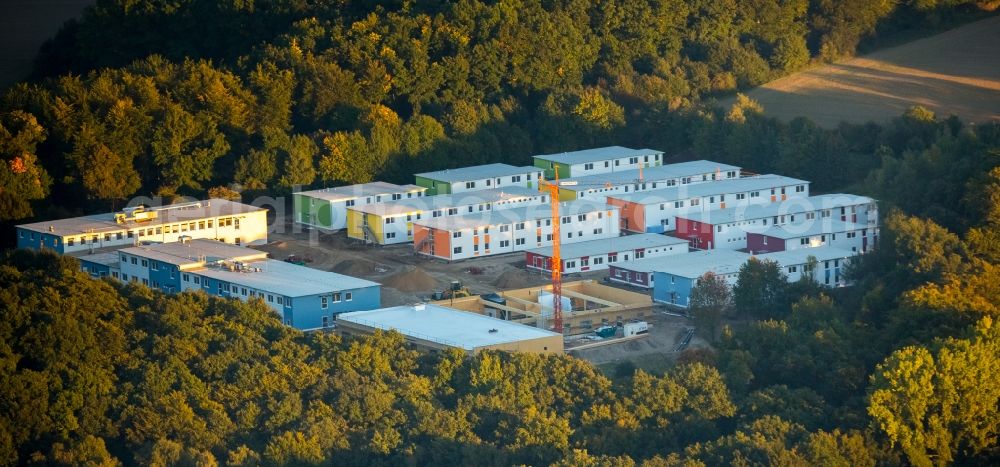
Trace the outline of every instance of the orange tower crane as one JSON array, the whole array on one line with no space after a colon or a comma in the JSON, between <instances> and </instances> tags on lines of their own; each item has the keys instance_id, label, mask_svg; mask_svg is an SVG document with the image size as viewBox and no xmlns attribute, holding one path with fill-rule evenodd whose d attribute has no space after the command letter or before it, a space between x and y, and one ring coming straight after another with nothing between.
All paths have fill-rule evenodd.
<instances>
[{"instance_id":1,"label":"orange tower crane","mask_svg":"<svg viewBox=\"0 0 1000 467\"><path fill-rule=\"evenodd\" d=\"M558 173L555 178L556 183L549 182L545 184L550 194L550 198L552 221L552 232L553 238L551 262L550 266L552 286L553 302L553 328L555 332L563 333L562 306L562 261L560 249L561 241L559 206L560 206L559 194Z\"/></svg>"}]
</instances>

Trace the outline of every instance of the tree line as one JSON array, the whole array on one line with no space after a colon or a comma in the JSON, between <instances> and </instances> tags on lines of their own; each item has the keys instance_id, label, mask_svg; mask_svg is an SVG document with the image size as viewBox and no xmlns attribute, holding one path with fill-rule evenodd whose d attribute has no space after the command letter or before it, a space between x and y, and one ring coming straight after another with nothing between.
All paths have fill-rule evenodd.
<instances>
[{"instance_id":1,"label":"tree line","mask_svg":"<svg viewBox=\"0 0 1000 467\"><path fill-rule=\"evenodd\" d=\"M32 80L11 87L0 99L0 206L3 221L65 212L106 209L133 195L204 195L210 187L227 186L240 191L286 193L294 187L364 182L369 180L410 181L414 171L489 162L529 163L529 155L611 144L657 147L673 154L736 159L770 141L751 144L761 129L713 116L699 105L709 97L756 85L813 63L852 54L864 39L905 24L926 25L958 15L969 5L962 1L918 2L700 1L458 1L429 5L413 2L310 2L275 0L253 2L100 0L43 48ZM777 128L793 144L782 148L788 175L807 175L814 163L836 164L841 149L861 153L859 172L873 167L871 145L852 141L862 129L827 132L799 123ZM726 148L712 147L717 132L728 133Z\"/></svg>"}]
</instances>

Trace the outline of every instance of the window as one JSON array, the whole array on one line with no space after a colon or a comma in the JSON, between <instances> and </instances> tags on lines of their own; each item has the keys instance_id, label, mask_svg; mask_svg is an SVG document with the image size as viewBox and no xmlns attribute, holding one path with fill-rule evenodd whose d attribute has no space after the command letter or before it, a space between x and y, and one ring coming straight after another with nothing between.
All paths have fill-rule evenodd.
<instances>
[{"instance_id":1,"label":"window","mask_svg":"<svg viewBox=\"0 0 1000 467\"><path fill-rule=\"evenodd\" d=\"M500 246L501 248L505 248L510 246L510 241L508 240L501 240L500 242Z\"/></svg>"},{"instance_id":2,"label":"window","mask_svg":"<svg viewBox=\"0 0 1000 467\"><path fill-rule=\"evenodd\" d=\"M562 217L561 223L564 224L569 224L571 221L571 217L569 216L564 216L566 217Z\"/></svg>"},{"instance_id":3,"label":"window","mask_svg":"<svg viewBox=\"0 0 1000 467\"><path fill-rule=\"evenodd\" d=\"M141 266L144 267L148 267L148 261L144 259L141 262Z\"/></svg>"},{"instance_id":4,"label":"window","mask_svg":"<svg viewBox=\"0 0 1000 467\"><path fill-rule=\"evenodd\" d=\"M201 282L199 281L201 280L200 276L194 276L194 283L200 285Z\"/></svg>"},{"instance_id":5,"label":"window","mask_svg":"<svg viewBox=\"0 0 1000 467\"><path fill-rule=\"evenodd\" d=\"M332 300L334 303L338 303L341 302L341 294L340 292L336 292L332 294Z\"/></svg>"},{"instance_id":6,"label":"window","mask_svg":"<svg viewBox=\"0 0 1000 467\"><path fill-rule=\"evenodd\" d=\"M525 243L525 239L523 238L519 238L515 240L515 245L524 245Z\"/></svg>"},{"instance_id":7,"label":"window","mask_svg":"<svg viewBox=\"0 0 1000 467\"><path fill-rule=\"evenodd\" d=\"M394 232L388 232L390 233L386 233L385 235L387 239L393 239L396 237L396 233Z\"/></svg>"},{"instance_id":8,"label":"window","mask_svg":"<svg viewBox=\"0 0 1000 467\"><path fill-rule=\"evenodd\" d=\"M722 232L723 225L719 225L715 228L718 229L715 231L719 232Z\"/></svg>"},{"instance_id":9,"label":"window","mask_svg":"<svg viewBox=\"0 0 1000 467\"><path fill-rule=\"evenodd\" d=\"M684 207L684 201L675 201L674 204L674 208L680 208Z\"/></svg>"},{"instance_id":10,"label":"window","mask_svg":"<svg viewBox=\"0 0 1000 467\"><path fill-rule=\"evenodd\" d=\"M700 203L700 199L695 198L690 201L690 205L693 206L698 206Z\"/></svg>"},{"instance_id":11,"label":"window","mask_svg":"<svg viewBox=\"0 0 1000 467\"><path fill-rule=\"evenodd\" d=\"M510 225L502 225L498 228L501 233L505 232L509 232L510 228Z\"/></svg>"},{"instance_id":12,"label":"window","mask_svg":"<svg viewBox=\"0 0 1000 467\"><path fill-rule=\"evenodd\" d=\"M788 267L788 273L793 273L797 272L797 266L792 266Z\"/></svg>"},{"instance_id":13,"label":"window","mask_svg":"<svg viewBox=\"0 0 1000 467\"><path fill-rule=\"evenodd\" d=\"M588 163L584 165L584 170L591 170L594 168L594 164L592 163Z\"/></svg>"},{"instance_id":14,"label":"window","mask_svg":"<svg viewBox=\"0 0 1000 467\"><path fill-rule=\"evenodd\" d=\"M801 238L800 241L800 245L808 245L809 243L809 239L807 238Z\"/></svg>"},{"instance_id":15,"label":"window","mask_svg":"<svg viewBox=\"0 0 1000 467\"><path fill-rule=\"evenodd\" d=\"M568 269L577 267L576 266L576 262L574 261L566 261L566 268Z\"/></svg>"},{"instance_id":16,"label":"window","mask_svg":"<svg viewBox=\"0 0 1000 467\"><path fill-rule=\"evenodd\" d=\"M797 193L806 191L805 190L805 186L803 185L799 185L795 187L795 190Z\"/></svg>"},{"instance_id":17,"label":"window","mask_svg":"<svg viewBox=\"0 0 1000 467\"><path fill-rule=\"evenodd\" d=\"M67 246L74 246L74 242L75 242L74 238L68 238L66 244L67 242Z\"/></svg>"},{"instance_id":18,"label":"window","mask_svg":"<svg viewBox=\"0 0 1000 467\"><path fill-rule=\"evenodd\" d=\"M392 195L392 200L398 200L402 198L402 194L397 193Z\"/></svg>"},{"instance_id":19,"label":"window","mask_svg":"<svg viewBox=\"0 0 1000 467\"><path fill-rule=\"evenodd\" d=\"M355 199L345 200L345 206L347 207L351 207L355 206Z\"/></svg>"},{"instance_id":20,"label":"window","mask_svg":"<svg viewBox=\"0 0 1000 467\"><path fill-rule=\"evenodd\" d=\"M456 231L452 233L452 238L459 238L462 236L462 232L460 231Z\"/></svg>"},{"instance_id":21,"label":"window","mask_svg":"<svg viewBox=\"0 0 1000 467\"><path fill-rule=\"evenodd\" d=\"M395 223L395 218L389 217L388 216L385 220L385 224L390 224Z\"/></svg>"},{"instance_id":22,"label":"window","mask_svg":"<svg viewBox=\"0 0 1000 467\"><path fill-rule=\"evenodd\" d=\"M603 264L604 260L604 258L600 257L595 257L597 258L593 258L593 263L594 265L598 265Z\"/></svg>"},{"instance_id":23,"label":"window","mask_svg":"<svg viewBox=\"0 0 1000 467\"><path fill-rule=\"evenodd\" d=\"M515 225L515 229L518 230L524 230L525 228L525 224L524 222L520 222Z\"/></svg>"},{"instance_id":24,"label":"window","mask_svg":"<svg viewBox=\"0 0 1000 467\"><path fill-rule=\"evenodd\" d=\"M321 297L321 308L323 309L327 309L328 307L328 298L324 296L325 297Z\"/></svg>"},{"instance_id":25,"label":"window","mask_svg":"<svg viewBox=\"0 0 1000 467\"><path fill-rule=\"evenodd\" d=\"M746 198L746 194L744 193L737 193L736 195L736 199L739 200L743 200Z\"/></svg>"},{"instance_id":26,"label":"window","mask_svg":"<svg viewBox=\"0 0 1000 467\"><path fill-rule=\"evenodd\" d=\"M455 247L453 250L453 254L461 254L462 252L462 247Z\"/></svg>"},{"instance_id":27,"label":"window","mask_svg":"<svg viewBox=\"0 0 1000 467\"><path fill-rule=\"evenodd\" d=\"M758 191L752 191L754 192L750 192L750 198L755 198L760 196L760 192Z\"/></svg>"},{"instance_id":28,"label":"window","mask_svg":"<svg viewBox=\"0 0 1000 467\"><path fill-rule=\"evenodd\" d=\"M603 228L595 228L593 231L593 232L595 235L599 235L603 233Z\"/></svg>"},{"instance_id":29,"label":"window","mask_svg":"<svg viewBox=\"0 0 1000 467\"><path fill-rule=\"evenodd\" d=\"M466 189L471 189L475 188L476 183L474 182L466 182L465 185Z\"/></svg>"}]
</instances>

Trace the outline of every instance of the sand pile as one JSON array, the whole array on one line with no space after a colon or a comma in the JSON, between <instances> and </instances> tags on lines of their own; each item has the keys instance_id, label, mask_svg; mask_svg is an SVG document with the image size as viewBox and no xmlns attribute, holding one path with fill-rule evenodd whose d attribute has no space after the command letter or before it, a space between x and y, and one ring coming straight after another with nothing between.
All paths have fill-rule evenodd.
<instances>
[{"instance_id":1,"label":"sand pile","mask_svg":"<svg viewBox=\"0 0 1000 467\"><path fill-rule=\"evenodd\" d=\"M375 273L376 264L373 262L361 259L348 259L338 262L331 270L334 272L342 274L355 276L362 275L369 275Z\"/></svg>"},{"instance_id":2,"label":"sand pile","mask_svg":"<svg viewBox=\"0 0 1000 467\"><path fill-rule=\"evenodd\" d=\"M494 283L498 288L505 289L516 289L530 287L532 284L528 277L528 272L521 270L508 270L500 275Z\"/></svg>"},{"instance_id":3,"label":"sand pile","mask_svg":"<svg viewBox=\"0 0 1000 467\"><path fill-rule=\"evenodd\" d=\"M384 286L393 288L400 291L409 292L432 292L437 286L437 280L420 268L413 268L390 276L381 282Z\"/></svg>"},{"instance_id":4,"label":"sand pile","mask_svg":"<svg viewBox=\"0 0 1000 467\"><path fill-rule=\"evenodd\" d=\"M287 242L283 241L276 241L266 244L265 246L269 248L277 249L278 250L282 250L287 249Z\"/></svg>"}]
</instances>

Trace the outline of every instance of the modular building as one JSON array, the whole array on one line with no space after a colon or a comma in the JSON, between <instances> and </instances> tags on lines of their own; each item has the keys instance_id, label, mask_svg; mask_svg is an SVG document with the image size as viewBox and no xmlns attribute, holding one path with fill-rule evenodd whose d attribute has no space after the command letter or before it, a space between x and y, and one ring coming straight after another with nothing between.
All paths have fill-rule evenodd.
<instances>
[{"instance_id":1,"label":"modular building","mask_svg":"<svg viewBox=\"0 0 1000 467\"><path fill-rule=\"evenodd\" d=\"M718 180L710 182L680 185L654 190L608 195L607 203L621 208L622 230L633 232L648 232L659 233L675 230L674 221L676 216L697 212L745 205L762 204L784 201L791 197L809 197L809 182L793 178L776 175L761 175L741 178Z\"/></svg>"},{"instance_id":2,"label":"modular building","mask_svg":"<svg viewBox=\"0 0 1000 467\"><path fill-rule=\"evenodd\" d=\"M238 244L255 244L267 242L267 209L222 199L209 200L156 207L130 207L118 212L24 224L16 226L17 244L18 248L41 249L50 249L63 254L86 254L102 248L117 248L136 245L142 242L170 243L184 237L215 239L224 242Z\"/></svg>"},{"instance_id":3,"label":"modular building","mask_svg":"<svg viewBox=\"0 0 1000 467\"><path fill-rule=\"evenodd\" d=\"M416 184L427 189L426 195L455 194L472 191L510 187L519 187L533 189L537 189L539 181L542 177L542 170L529 166L518 167L500 163L465 167L415 174Z\"/></svg>"},{"instance_id":4,"label":"modular building","mask_svg":"<svg viewBox=\"0 0 1000 467\"><path fill-rule=\"evenodd\" d=\"M643 169L624 170L608 174L591 175L559 180L560 200L587 199L606 203L609 196L660 189L674 186L701 183L710 181L735 179L740 177L740 167L704 160L699 160L665 165Z\"/></svg>"},{"instance_id":5,"label":"modular building","mask_svg":"<svg viewBox=\"0 0 1000 467\"><path fill-rule=\"evenodd\" d=\"M858 253L849 250L828 246L798 249L759 255L755 257L761 260L768 260L777 262L790 283L809 277L820 284L832 287L841 287L849 284L846 278L846 266Z\"/></svg>"},{"instance_id":6,"label":"modular building","mask_svg":"<svg viewBox=\"0 0 1000 467\"><path fill-rule=\"evenodd\" d=\"M648 258L685 253L689 251L687 240L658 234L638 234L611 238L592 240L561 246L562 270L565 274L602 270L618 262L627 262ZM552 256L552 246L526 251L526 268L541 271L550 271Z\"/></svg>"},{"instance_id":7,"label":"modular building","mask_svg":"<svg viewBox=\"0 0 1000 467\"><path fill-rule=\"evenodd\" d=\"M561 334L518 323L432 304L421 304L410 306L401 306L340 314L337 319L338 327L342 332L365 335L380 330L389 330L399 332L413 345L432 350L443 350L449 348L461 349L470 355L486 350L494 350L551 354L561 354L563 350L563 338Z\"/></svg>"},{"instance_id":8,"label":"modular building","mask_svg":"<svg viewBox=\"0 0 1000 467\"><path fill-rule=\"evenodd\" d=\"M608 173L626 170L659 166L663 161L663 152L651 149L634 149L618 146L610 146L576 151L534 156L534 166L544 170L547 179L555 179L558 172L558 179Z\"/></svg>"},{"instance_id":9,"label":"modular building","mask_svg":"<svg viewBox=\"0 0 1000 467\"><path fill-rule=\"evenodd\" d=\"M358 278L268 259L265 252L204 239L184 240L177 242L125 248L115 252L117 262L110 261L106 254L80 257L82 268L89 272L99 269L98 276L108 275L126 282L133 281L170 293L191 290L201 290L211 295L247 300L257 296L277 313L285 324L300 329L315 329L330 326L338 313L378 308L380 304L380 284Z\"/></svg>"},{"instance_id":10,"label":"modular building","mask_svg":"<svg viewBox=\"0 0 1000 467\"><path fill-rule=\"evenodd\" d=\"M545 204L520 208L506 209L460 216L424 219L414 221L414 249L417 253L450 261L519 251L551 245L553 238L551 205ZM619 236L618 209L605 204L586 201L562 203L559 209L561 234L561 243L565 244Z\"/></svg>"},{"instance_id":11,"label":"modular building","mask_svg":"<svg viewBox=\"0 0 1000 467\"><path fill-rule=\"evenodd\" d=\"M426 188L413 185L399 185L383 182L372 182L363 184L306 191L293 193L293 213L295 222L312 227L327 230L338 230L346 228L347 220L347 208L369 205L422 197Z\"/></svg>"},{"instance_id":12,"label":"modular building","mask_svg":"<svg viewBox=\"0 0 1000 467\"><path fill-rule=\"evenodd\" d=\"M829 219L825 221L819 221L812 224L773 226L761 232L747 232L747 250L752 253L760 254L805 248L812 248L826 246L830 246L858 253L865 253L871 250L877 241L878 233L878 227L870 227L866 224L857 224Z\"/></svg>"},{"instance_id":13,"label":"modular building","mask_svg":"<svg viewBox=\"0 0 1000 467\"><path fill-rule=\"evenodd\" d=\"M609 281L644 288L653 288L657 283L655 272L666 269L689 275L693 278L699 277L705 273L710 271L723 277L728 281L735 282L736 274L742 264L746 262L750 255L739 251L719 250L696 251L684 254L645 259L631 262L611 265L609 269ZM666 289L672 290L674 281Z\"/></svg>"},{"instance_id":14,"label":"modular building","mask_svg":"<svg viewBox=\"0 0 1000 467\"><path fill-rule=\"evenodd\" d=\"M877 226L878 218L876 203L870 198L862 196L843 194L829 194L799 198L791 198L783 202L763 205L754 205L731 207L685 214L676 216L674 236L689 239L693 248L706 249L720 248L729 249L745 249L747 245L747 232L762 232L774 226L810 226L815 223L836 220L864 225L873 228Z\"/></svg>"},{"instance_id":15,"label":"modular building","mask_svg":"<svg viewBox=\"0 0 1000 467\"><path fill-rule=\"evenodd\" d=\"M414 222L426 219L448 218L475 213L487 213L500 210L547 204L550 196L536 190L520 187L507 187L498 189L484 190L448 195L425 196L421 198L407 199L379 204L348 208L348 237L382 245L412 242L414 239Z\"/></svg>"}]
</instances>

